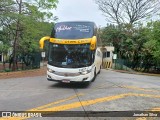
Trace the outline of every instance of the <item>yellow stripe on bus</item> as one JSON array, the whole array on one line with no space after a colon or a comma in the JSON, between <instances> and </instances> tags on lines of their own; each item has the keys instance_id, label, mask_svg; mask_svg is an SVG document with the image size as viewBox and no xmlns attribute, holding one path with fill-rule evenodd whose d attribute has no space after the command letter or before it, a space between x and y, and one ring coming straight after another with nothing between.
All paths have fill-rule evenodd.
<instances>
[{"instance_id":1,"label":"yellow stripe on bus","mask_svg":"<svg viewBox=\"0 0 160 120\"><path fill-rule=\"evenodd\" d=\"M91 43L92 38L80 39L68 40L70 39L60 39L50 38L50 42L60 44L84 44Z\"/></svg>"}]
</instances>

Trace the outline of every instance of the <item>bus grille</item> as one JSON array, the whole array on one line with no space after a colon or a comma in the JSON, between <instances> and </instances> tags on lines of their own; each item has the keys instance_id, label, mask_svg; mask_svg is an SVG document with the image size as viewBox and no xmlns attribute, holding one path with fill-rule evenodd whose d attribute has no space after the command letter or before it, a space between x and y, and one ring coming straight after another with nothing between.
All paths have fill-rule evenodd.
<instances>
[{"instance_id":1,"label":"bus grille","mask_svg":"<svg viewBox=\"0 0 160 120\"><path fill-rule=\"evenodd\" d=\"M61 76L69 77L72 76L70 77L82 75L79 73L72 73L60 72L54 72L54 74Z\"/></svg>"}]
</instances>

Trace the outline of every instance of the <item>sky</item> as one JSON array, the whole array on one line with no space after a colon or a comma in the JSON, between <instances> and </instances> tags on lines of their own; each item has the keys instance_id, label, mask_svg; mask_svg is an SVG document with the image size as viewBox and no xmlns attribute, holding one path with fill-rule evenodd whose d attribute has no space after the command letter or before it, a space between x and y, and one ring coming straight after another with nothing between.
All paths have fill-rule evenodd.
<instances>
[{"instance_id":1,"label":"sky","mask_svg":"<svg viewBox=\"0 0 160 120\"><path fill-rule=\"evenodd\" d=\"M59 0L59 2L56 10L53 11L54 16L58 16L58 22L67 21L72 21L76 20L74 21L84 20L91 21L95 22L98 27L102 27L106 26L107 22L105 21L105 17L103 16L101 11L98 9L98 5L93 1L95 0Z\"/></svg>"}]
</instances>

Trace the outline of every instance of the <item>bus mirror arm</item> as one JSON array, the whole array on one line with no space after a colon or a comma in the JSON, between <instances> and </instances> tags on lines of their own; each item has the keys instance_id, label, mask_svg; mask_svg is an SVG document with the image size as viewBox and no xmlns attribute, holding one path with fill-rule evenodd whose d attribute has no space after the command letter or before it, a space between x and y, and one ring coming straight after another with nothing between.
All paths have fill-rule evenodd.
<instances>
[{"instance_id":1,"label":"bus mirror arm","mask_svg":"<svg viewBox=\"0 0 160 120\"><path fill-rule=\"evenodd\" d=\"M46 40L50 40L50 37L48 36L44 36L46 37L41 38L39 42L40 46L40 49L43 49L44 47L44 43Z\"/></svg>"},{"instance_id":2,"label":"bus mirror arm","mask_svg":"<svg viewBox=\"0 0 160 120\"><path fill-rule=\"evenodd\" d=\"M95 50L96 48L97 39L96 36L93 36L92 41L91 39L90 50Z\"/></svg>"}]
</instances>

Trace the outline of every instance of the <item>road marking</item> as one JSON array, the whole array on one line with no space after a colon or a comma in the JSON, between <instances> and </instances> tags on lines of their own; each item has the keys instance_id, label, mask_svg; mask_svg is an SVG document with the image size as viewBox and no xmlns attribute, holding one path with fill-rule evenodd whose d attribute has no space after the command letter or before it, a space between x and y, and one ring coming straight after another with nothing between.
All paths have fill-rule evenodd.
<instances>
[{"instance_id":1,"label":"road marking","mask_svg":"<svg viewBox=\"0 0 160 120\"><path fill-rule=\"evenodd\" d=\"M104 97L102 98L98 98L91 100L85 100L80 102L76 102L68 104L58 106L50 108L46 108L41 110L39 110L36 108L34 108L26 111L29 112L43 111L45 112L50 111L55 112L67 110L81 107L82 105L85 106L92 105L98 103L106 102L115 100L123 98L130 96L145 97L149 97L154 98L152 97L156 98L160 98L160 96L147 94L143 94L131 93L125 93L127 94L122 94L111 96ZM12 118L12 117L7 119L12 120L18 120L27 119L26 117L24 118L18 117ZM7 120L4 118L0 118L0 120ZM43 105L45 106L49 105L47 104L48 105ZM43 107L42 105L41 107ZM40 108L39 106L38 108Z\"/></svg>"},{"instance_id":2,"label":"road marking","mask_svg":"<svg viewBox=\"0 0 160 120\"><path fill-rule=\"evenodd\" d=\"M89 100L78 102L76 102L64 105L54 107L50 108L48 108L41 110L37 110L37 108L34 108L26 111L28 112L31 111L29 112L33 111L31 112L38 111L42 111L44 112L51 111L55 112L67 110L75 108L78 108L82 106L82 105L85 106L86 106L102 102L105 102L118 99L123 98L128 94L121 94L119 95L111 96L102 98L92 99L94 100ZM20 117L12 118L12 117L8 119L10 120L19 120L28 119L26 118L22 118ZM0 120L5 120L7 119L3 118L1 119ZM45 106L49 105L47 104L48 105L43 105ZM41 107L43 107L42 105Z\"/></svg>"},{"instance_id":3,"label":"road marking","mask_svg":"<svg viewBox=\"0 0 160 120\"><path fill-rule=\"evenodd\" d=\"M153 90L141 88L133 86L121 86L119 87L130 89L143 91L150 92L158 92L155 90Z\"/></svg>"},{"instance_id":4,"label":"road marking","mask_svg":"<svg viewBox=\"0 0 160 120\"><path fill-rule=\"evenodd\" d=\"M30 111L34 111L43 109L51 106L57 104L70 100L71 100L77 97L77 96L81 96L85 94L80 93L79 94L71 96L65 99L59 100L55 102L50 103L43 106L38 107L35 109L28 110Z\"/></svg>"},{"instance_id":5,"label":"road marking","mask_svg":"<svg viewBox=\"0 0 160 120\"><path fill-rule=\"evenodd\" d=\"M51 106L57 104L70 100L71 100L77 97L77 96L81 96L85 94L82 93L79 93L79 94L71 96L67 98L63 99L50 103L43 106L42 106L28 110L26 111L39 111L40 110ZM26 118L20 117L15 117L17 118L11 117L7 118L0 118L0 120L5 120L9 119L10 120L21 120L26 119L31 117L24 117Z\"/></svg>"},{"instance_id":6,"label":"road marking","mask_svg":"<svg viewBox=\"0 0 160 120\"><path fill-rule=\"evenodd\" d=\"M137 118L136 120L148 120L144 117L139 117L141 118Z\"/></svg>"},{"instance_id":7,"label":"road marking","mask_svg":"<svg viewBox=\"0 0 160 120\"><path fill-rule=\"evenodd\" d=\"M99 98L91 100L87 100L79 102L76 102L68 104L55 107L45 109L42 111L62 111L71 109L76 108L78 108L82 106L82 105L85 106L86 106L98 103L110 101L126 97L127 94L122 94L118 95L112 96L101 98Z\"/></svg>"},{"instance_id":8,"label":"road marking","mask_svg":"<svg viewBox=\"0 0 160 120\"><path fill-rule=\"evenodd\" d=\"M149 111L160 111L160 107L158 108L153 108Z\"/></svg>"}]
</instances>

